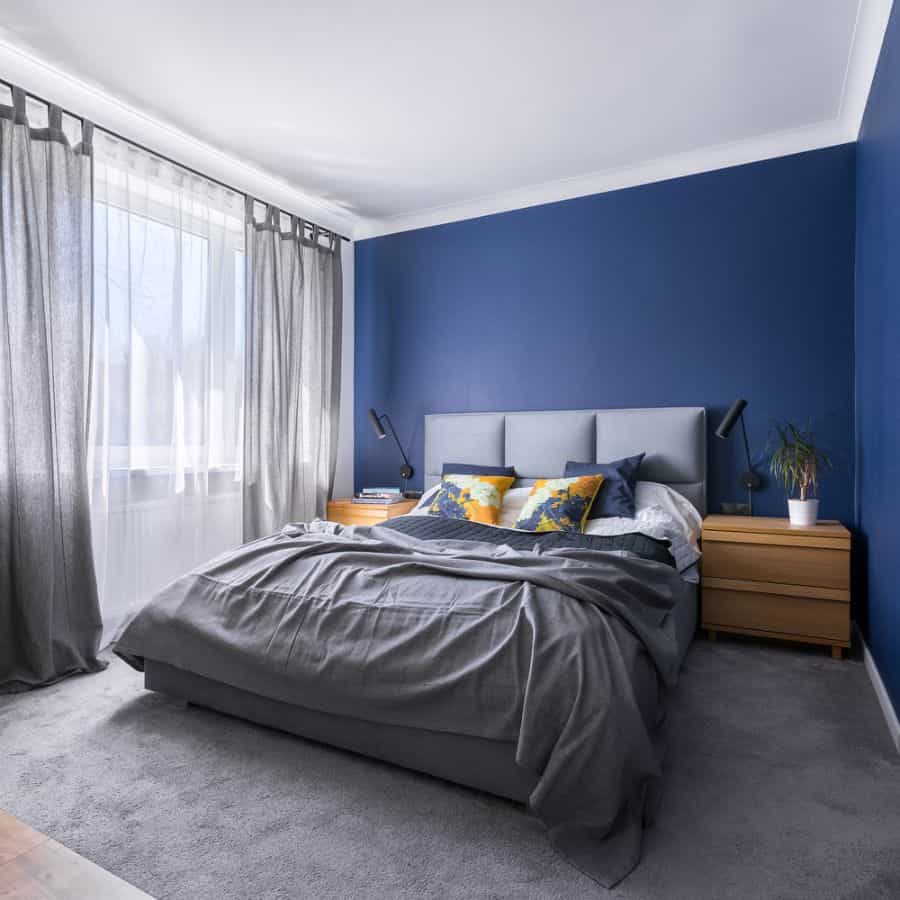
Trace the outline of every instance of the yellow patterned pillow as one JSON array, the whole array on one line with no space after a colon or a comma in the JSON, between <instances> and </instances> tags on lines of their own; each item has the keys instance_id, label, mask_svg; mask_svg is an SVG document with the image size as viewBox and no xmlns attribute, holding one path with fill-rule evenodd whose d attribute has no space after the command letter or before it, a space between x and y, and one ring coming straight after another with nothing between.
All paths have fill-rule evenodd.
<instances>
[{"instance_id":1,"label":"yellow patterned pillow","mask_svg":"<svg viewBox=\"0 0 900 900\"><path fill-rule=\"evenodd\" d=\"M514 526L517 529L535 532L561 531L566 532L582 532L592 504L603 481L603 475L586 475L575 477L537 480Z\"/></svg>"},{"instance_id":2,"label":"yellow patterned pillow","mask_svg":"<svg viewBox=\"0 0 900 900\"><path fill-rule=\"evenodd\" d=\"M440 488L428 510L431 515L453 518L462 518L481 523L496 525L499 520L503 496L516 479L506 476L448 475L442 479Z\"/></svg>"}]
</instances>

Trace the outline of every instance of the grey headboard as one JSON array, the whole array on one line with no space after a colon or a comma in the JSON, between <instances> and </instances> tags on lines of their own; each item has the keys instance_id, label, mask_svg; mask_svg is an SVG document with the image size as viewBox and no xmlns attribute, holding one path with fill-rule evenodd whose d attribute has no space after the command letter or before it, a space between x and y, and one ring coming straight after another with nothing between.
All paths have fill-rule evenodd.
<instances>
[{"instance_id":1,"label":"grey headboard","mask_svg":"<svg viewBox=\"0 0 900 900\"><path fill-rule=\"evenodd\" d=\"M702 515L706 513L706 438L705 409L700 407L666 407L657 408L491 413L439 414L425 415L425 489L440 481L443 463L450 462L515 466L518 476L526 484L537 478L561 476L567 460L606 462L642 452L646 453L640 472L640 479L668 484L692 502Z\"/></svg>"}]
</instances>

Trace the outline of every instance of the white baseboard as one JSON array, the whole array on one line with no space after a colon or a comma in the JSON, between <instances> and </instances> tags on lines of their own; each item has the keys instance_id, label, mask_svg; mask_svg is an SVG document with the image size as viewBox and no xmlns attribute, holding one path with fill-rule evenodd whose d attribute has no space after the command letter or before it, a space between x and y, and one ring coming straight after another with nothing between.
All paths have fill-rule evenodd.
<instances>
[{"instance_id":1,"label":"white baseboard","mask_svg":"<svg viewBox=\"0 0 900 900\"><path fill-rule=\"evenodd\" d=\"M896 748L900 753L900 721L891 701L874 660L864 639L862 643L865 668L868 674L885 718L888 729Z\"/></svg>"}]
</instances>

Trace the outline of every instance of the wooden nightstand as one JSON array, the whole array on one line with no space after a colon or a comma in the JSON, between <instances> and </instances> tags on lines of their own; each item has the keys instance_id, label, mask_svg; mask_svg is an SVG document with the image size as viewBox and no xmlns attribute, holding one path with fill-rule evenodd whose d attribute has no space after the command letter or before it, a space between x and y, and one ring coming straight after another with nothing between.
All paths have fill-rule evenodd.
<instances>
[{"instance_id":1,"label":"wooden nightstand","mask_svg":"<svg viewBox=\"0 0 900 900\"><path fill-rule=\"evenodd\" d=\"M394 517L408 514L416 505L418 500L404 500L390 504L353 504L350 498L329 501L327 511L327 520L346 525L374 525Z\"/></svg>"},{"instance_id":2,"label":"wooden nightstand","mask_svg":"<svg viewBox=\"0 0 900 900\"><path fill-rule=\"evenodd\" d=\"M702 626L714 640L717 631L768 637L830 646L834 658L841 659L842 649L850 646L850 533L839 522L825 521L811 527L791 526L788 519L757 517L710 515L703 522L702 595Z\"/></svg>"}]
</instances>

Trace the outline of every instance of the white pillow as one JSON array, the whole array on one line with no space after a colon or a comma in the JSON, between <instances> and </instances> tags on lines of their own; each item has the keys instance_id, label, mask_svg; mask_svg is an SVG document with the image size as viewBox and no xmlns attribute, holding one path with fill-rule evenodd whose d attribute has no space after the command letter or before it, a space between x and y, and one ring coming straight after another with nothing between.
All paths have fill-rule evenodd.
<instances>
[{"instance_id":1,"label":"white pillow","mask_svg":"<svg viewBox=\"0 0 900 900\"><path fill-rule=\"evenodd\" d=\"M512 488L507 491L503 498L500 517L498 523L498 527L513 528L531 492L531 487L522 487L518 488Z\"/></svg>"},{"instance_id":2,"label":"white pillow","mask_svg":"<svg viewBox=\"0 0 900 900\"><path fill-rule=\"evenodd\" d=\"M424 492L418 503L409 514L412 515L427 515L429 507L433 501L435 495L440 487L440 482L438 484Z\"/></svg>"},{"instance_id":3,"label":"white pillow","mask_svg":"<svg viewBox=\"0 0 900 900\"><path fill-rule=\"evenodd\" d=\"M698 542L702 526L702 517L688 500L668 486L658 483L638 481L636 485L636 512L634 518L612 517L589 520L585 533L592 534L612 535L639 532L653 538L668 541L678 571L690 578L688 571L701 557Z\"/></svg>"},{"instance_id":4,"label":"white pillow","mask_svg":"<svg viewBox=\"0 0 900 900\"><path fill-rule=\"evenodd\" d=\"M667 485L659 483L638 481L636 485L636 515L642 510L648 510L655 506L660 507L671 516L682 528L687 536L693 535L694 541L698 540L702 529L702 517L693 504L682 495Z\"/></svg>"}]
</instances>

